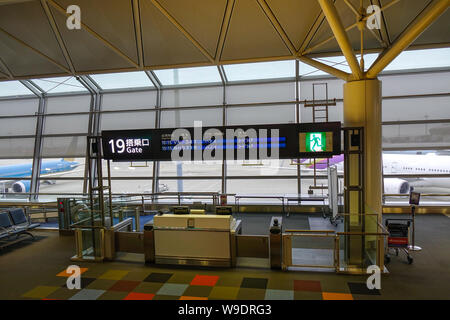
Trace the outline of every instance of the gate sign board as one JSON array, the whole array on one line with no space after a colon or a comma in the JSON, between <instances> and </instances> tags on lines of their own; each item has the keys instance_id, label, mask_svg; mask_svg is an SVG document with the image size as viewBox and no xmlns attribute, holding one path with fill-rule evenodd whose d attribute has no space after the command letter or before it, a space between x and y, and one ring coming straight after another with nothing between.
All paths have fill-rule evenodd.
<instances>
[{"instance_id":1,"label":"gate sign board","mask_svg":"<svg viewBox=\"0 0 450 320\"><path fill-rule=\"evenodd\" d=\"M203 127L199 126L186 128L102 131L102 153L104 159L116 161L177 161L234 160L292 159L309 158L326 158L341 154L341 122L330 122L328 123L289 124L272 125Z\"/></svg>"}]
</instances>

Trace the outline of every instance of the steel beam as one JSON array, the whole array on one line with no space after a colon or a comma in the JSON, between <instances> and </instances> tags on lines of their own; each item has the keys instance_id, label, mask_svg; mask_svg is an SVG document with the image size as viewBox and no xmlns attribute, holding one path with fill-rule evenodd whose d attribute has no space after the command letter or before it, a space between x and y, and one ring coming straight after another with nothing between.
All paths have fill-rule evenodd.
<instances>
[{"instance_id":1,"label":"steel beam","mask_svg":"<svg viewBox=\"0 0 450 320\"><path fill-rule=\"evenodd\" d=\"M143 45L142 32L141 17L141 13L139 4L139 0L134 0L132 1L133 13L133 17L135 30L136 42L137 54L138 52L139 66L144 69L144 54Z\"/></svg>"},{"instance_id":2,"label":"steel beam","mask_svg":"<svg viewBox=\"0 0 450 320\"><path fill-rule=\"evenodd\" d=\"M305 63L316 68L343 80L347 81L351 80L352 76L352 75L340 70L333 67L325 64L318 61L305 56L297 56L300 61Z\"/></svg>"},{"instance_id":3,"label":"steel beam","mask_svg":"<svg viewBox=\"0 0 450 320\"><path fill-rule=\"evenodd\" d=\"M325 19L324 15L322 11L321 10L313 25L308 33L306 37L306 39L304 39L300 48L297 52L297 54L305 54L305 50L307 46L308 46Z\"/></svg>"},{"instance_id":4,"label":"steel beam","mask_svg":"<svg viewBox=\"0 0 450 320\"><path fill-rule=\"evenodd\" d=\"M14 77L11 71L1 58L0 59L0 65L4 71L7 73L5 74L9 79L13 79ZM2 73L3 75L3 72Z\"/></svg>"},{"instance_id":5,"label":"steel beam","mask_svg":"<svg viewBox=\"0 0 450 320\"><path fill-rule=\"evenodd\" d=\"M36 125L36 132L34 136L35 140L35 144L33 153L32 172L30 183L30 201L35 201L38 199L39 187L39 183L41 167L42 140L43 135L46 107L47 103L47 99L42 89L30 81L19 81L36 96L37 96L39 100L37 116Z\"/></svg>"},{"instance_id":6,"label":"steel beam","mask_svg":"<svg viewBox=\"0 0 450 320\"><path fill-rule=\"evenodd\" d=\"M344 0L344 1L349 8L355 13L356 17L359 17L360 15L360 13L356 7L348 0Z\"/></svg>"},{"instance_id":7,"label":"steel beam","mask_svg":"<svg viewBox=\"0 0 450 320\"><path fill-rule=\"evenodd\" d=\"M270 21L284 43L291 53L291 54L295 56L296 54L296 49L294 45L293 45L285 31L266 2L265 0L257 0L260 6L264 13Z\"/></svg>"},{"instance_id":8,"label":"steel beam","mask_svg":"<svg viewBox=\"0 0 450 320\"><path fill-rule=\"evenodd\" d=\"M220 61L222 54L230 22L232 14L234 8L235 0L228 0L224 17L222 24L218 43L216 51L215 61L216 63Z\"/></svg>"},{"instance_id":9,"label":"steel beam","mask_svg":"<svg viewBox=\"0 0 450 320\"><path fill-rule=\"evenodd\" d=\"M363 73L357 60L352 47L350 41L335 7L332 0L318 0L321 7L326 17L332 31L351 69L356 80L359 80L363 78Z\"/></svg>"},{"instance_id":10,"label":"steel beam","mask_svg":"<svg viewBox=\"0 0 450 320\"><path fill-rule=\"evenodd\" d=\"M36 123L35 145L34 146L33 156L32 171L30 187L30 201L38 201L39 185L39 180L41 168L41 164L42 150L43 140L42 136L44 129L45 119L45 115L47 103L47 99L44 93L38 93L37 90L32 90L32 84L26 87L33 91L33 93L39 97L39 104L37 113L38 117Z\"/></svg>"},{"instance_id":11,"label":"steel beam","mask_svg":"<svg viewBox=\"0 0 450 320\"><path fill-rule=\"evenodd\" d=\"M72 74L75 74L75 70L71 58L65 45L54 18L49 8L48 4L46 0L41 0L41 4L46 14L47 18L48 21L57 40L59 46L69 67Z\"/></svg>"},{"instance_id":12,"label":"steel beam","mask_svg":"<svg viewBox=\"0 0 450 320\"><path fill-rule=\"evenodd\" d=\"M392 46L384 51L367 72L367 78L372 79L376 78L381 71L392 62L395 58L412 44L423 32L447 10L450 4L450 0L437 0L432 2L422 14L416 18L414 22L407 28L393 44Z\"/></svg>"},{"instance_id":13,"label":"steel beam","mask_svg":"<svg viewBox=\"0 0 450 320\"><path fill-rule=\"evenodd\" d=\"M316 49L322 46L332 40L335 39L335 36L330 37L303 51L302 50L303 54L309 54ZM393 5L399 2L401 0L394 0L389 3L381 8L380 10L382 13L387 9ZM345 28L346 33L347 32L351 30L356 27L357 27L357 23L353 23L353 24ZM375 14L375 12L363 18L363 21L367 21L370 18Z\"/></svg>"},{"instance_id":14,"label":"steel beam","mask_svg":"<svg viewBox=\"0 0 450 320\"><path fill-rule=\"evenodd\" d=\"M157 0L150 0L155 7L177 28L202 54L208 59L210 63L214 63L216 61L215 60L201 44L182 26Z\"/></svg>"}]
</instances>

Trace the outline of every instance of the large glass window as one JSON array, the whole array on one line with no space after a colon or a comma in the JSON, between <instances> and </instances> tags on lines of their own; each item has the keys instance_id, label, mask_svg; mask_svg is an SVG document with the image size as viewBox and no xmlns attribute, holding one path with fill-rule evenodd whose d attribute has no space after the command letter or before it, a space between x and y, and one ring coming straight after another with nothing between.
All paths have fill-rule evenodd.
<instances>
[{"instance_id":1,"label":"large glass window","mask_svg":"<svg viewBox=\"0 0 450 320\"><path fill-rule=\"evenodd\" d=\"M7 201L13 199L26 199L29 195L31 185L32 159L2 159L0 162L0 199L3 201Z\"/></svg>"},{"instance_id":2,"label":"large glass window","mask_svg":"<svg viewBox=\"0 0 450 320\"><path fill-rule=\"evenodd\" d=\"M77 195L82 194L83 190L85 166L85 158L44 158L41 163L41 169L39 179L39 198L42 200L55 200L58 196L58 194L69 196L73 194Z\"/></svg>"},{"instance_id":3,"label":"large glass window","mask_svg":"<svg viewBox=\"0 0 450 320\"><path fill-rule=\"evenodd\" d=\"M386 67L385 71L402 70L413 69L436 68L441 68L450 67L450 48L441 48L439 49L415 50L405 51L400 54L391 64Z\"/></svg>"},{"instance_id":4,"label":"large glass window","mask_svg":"<svg viewBox=\"0 0 450 320\"><path fill-rule=\"evenodd\" d=\"M110 89L133 88L154 87L149 77L143 72L123 72L125 73L104 74L92 75L93 80L103 89L107 90Z\"/></svg>"},{"instance_id":5,"label":"large glass window","mask_svg":"<svg viewBox=\"0 0 450 320\"><path fill-rule=\"evenodd\" d=\"M450 195L450 149L446 150L421 150L397 151L383 152L383 164L385 204L392 205L407 205L409 202L409 192L413 190L422 194L421 199L421 205L441 205L450 201L449 193Z\"/></svg>"},{"instance_id":6,"label":"large glass window","mask_svg":"<svg viewBox=\"0 0 450 320\"><path fill-rule=\"evenodd\" d=\"M177 85L200 84L207 83L221 83L221 79L217 67L211 67L206 67L184 68L180 69L158 70L154 71L160 81L164 86Z\"/></svg>"},{"instance_id":7,"label":"large glass window","mask_svg":"<svg viewBox=\"0 0 450 320\"><path fill-rule=\"evenodd\" d=\"M253 63L243 64L225 65L224 67L227 78L230 81L262 80L265 79L293 78L295 77L295 63L294 59L289 61L281 61L269 62Z\"/></svg>"}]
</instances>

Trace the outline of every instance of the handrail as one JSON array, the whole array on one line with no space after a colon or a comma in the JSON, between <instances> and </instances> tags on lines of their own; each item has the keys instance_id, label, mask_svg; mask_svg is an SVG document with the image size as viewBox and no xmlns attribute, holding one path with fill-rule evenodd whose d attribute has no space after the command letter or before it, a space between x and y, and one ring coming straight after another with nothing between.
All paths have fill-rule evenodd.
<instances>
[{"instance_id":1,"label":"handrail","mask_svg":"<svg viewBox=\"0 0 450 320\"><path fill-rule=\"evenodd\" d=\"M421 197L450 197L450 194L444 193L431 193L427 194L422 192ZM411 195L407 194L383 194L383 196L388 197L392 197L396 196L401 197L408 197Z\"/></svg>"},{"instance_id":2,"label":"handrail","mask_svg":"<svg viewBox=\"0 0 450 320\"><path fill-rule=\"evenodd\" d=\"M388 233L380 233L362 232L337 232L339 233L335 233L340 236L343 235L347 235L354 236L352 235L358 236L356 235L365 236L387 236L390 234Z\"/></svg>"},{"instance_id":3,"label":"handrail","mask_svg":"<svg viewBox=\"0 0 450 320\"><path fill-rule=\"evenodd\" d=\"M287 231L286 229L284 233L328 233L336 233L336 231L330 230L296 230L288 229Z\"/></svg>"},{"instance_id":4,"label":"handrail","mask_svg":"<svg viewBox=\"0 0 450 320\"><path fill-rule=\"evenodd\" d=\"M115 231L119 231L123 228L127 226L132 226L133 222L133 220L132 218L128 218L116 224L111 227L111 230Z\"/></svg>"}]
</instances>

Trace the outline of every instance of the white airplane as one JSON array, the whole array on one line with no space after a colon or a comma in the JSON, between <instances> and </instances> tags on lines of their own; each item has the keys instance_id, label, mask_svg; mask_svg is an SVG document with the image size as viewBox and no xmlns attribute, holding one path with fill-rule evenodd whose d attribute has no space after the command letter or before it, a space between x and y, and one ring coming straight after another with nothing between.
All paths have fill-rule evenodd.
<instances>
[{"instance_id":1,"label":"white airplane","mask_svg":"<svg viewBox=\"0 0 450 320\"><path fill-rule=\"evenodd\" d=\"M387 175L400 175L404 174L413 175L446 174L450 174L450 155L439 155L432 153L422 155L416 154L405 154L383 153L383 173ZM450 189L450 178L435 178L421 177L417 178L411 177L399 178L384 178L384 192L387 194L408 194L413 190L420 192L435 193L447 193ZM322 175L326 172L328 165L336 165L339 174L343 174L343 167L344 155L339 155L332 158L327 161L327 159L317 159L315 166L317 172ZM298 170L293 166L286 165L286 162L279 162L279 164L283 163L283 165L276 165L277 162L264 161L260 167L264 174L273 173L274 170ZM301 171L311 175L315 167L313 161L308 159L301 159L301 165Z\"/></svg>"},{"instance_id":2,"label":"white airplane","mask_svg":"<svg viewBox=\"0 0 450 320\"><path fill-rule=\"evenodd\" d=\"M387 153L383 155L383 168L384 174L406 174L413 175L450 174L450 156L446 155L439 155L432 153L423 155L405 154L395 154ZM384 178L385 194L407 194L413 189L417 191L432 193L448 192L450 188L450 178L431 178L425 177L413 178L405 178Z\"/></svg>"}]
</instances>

